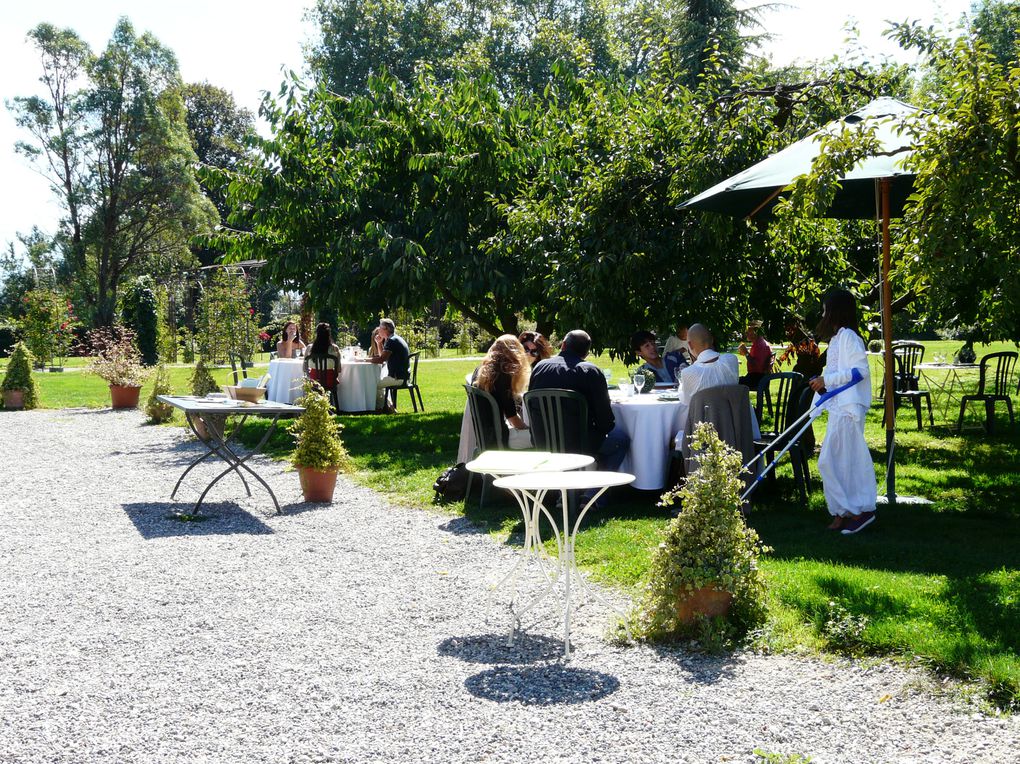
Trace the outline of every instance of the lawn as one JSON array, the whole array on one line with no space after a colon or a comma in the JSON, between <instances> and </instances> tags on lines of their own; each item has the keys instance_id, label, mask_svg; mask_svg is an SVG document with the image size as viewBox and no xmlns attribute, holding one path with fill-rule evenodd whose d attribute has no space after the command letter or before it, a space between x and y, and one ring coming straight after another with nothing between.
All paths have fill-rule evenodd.
<instances>
[{"instance_id":1,"label":"lawn","mask_svg":"<svg viewBox=\"0 0 1020 764\"><path fill-rule=\"evenodd\" d=\"M1020 467L1020 427L1008 428L1000 405L999 432L989 437L978 429L958 435L936 418L936 428L915 432L912 412L903 409L898 417L897 486L900 493L927 497L931 505L880 508L878 522L859 536L846 537L823 530L828 518L814 465L815 488L806 507L798 499L788 467L781 470L775 485L757 500L750 522L774 551L762 562L771 582L770 622L756 642L770 649L798 649L903 656L957 676L981 679L990 699L1001 707L1020 708ZM430 505L434 478L455 459L464 402L463 380L475 361L422 362L419 374L427 411L413 415L403 393L400 416L343 415L344 440L357 466L356 480L410 506ZM598 579L631 591L638 591L667 518L653 494L626 489L617 493L610 509L593 519L578 537L578 561ZM79 372L38 375L43 406L108 405L108 394L102 381ZM474 502L447 505L448 511L462 513L509 543L518 543L519 518L515 505L495 499L483 510ZM876 405L869 416L865 434L876 462L876 478L883 479L884 441L880 410ZM292 446L288 432L280 432L269 449L284 457ZM928 358L939 352L951 356L961 343L926 343ZM184 391L191 369L176 366L170 370L176 388ZM626 366L602 357L597 361L621 379ZM256 438L262 425L255 423L246 436ZM977 347L979 354L1012 346ZM230 370L216 370L217 379L225 379ZM824 433L824 417L818 424L818 435Z\"/></svg>"}]
</instances>

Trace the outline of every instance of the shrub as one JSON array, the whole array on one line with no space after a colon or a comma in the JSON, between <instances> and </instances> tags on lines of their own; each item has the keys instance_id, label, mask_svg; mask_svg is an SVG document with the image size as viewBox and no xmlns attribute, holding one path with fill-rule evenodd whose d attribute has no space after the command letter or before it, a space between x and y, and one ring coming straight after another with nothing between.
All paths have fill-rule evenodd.
<instances>
[{"instance_id":1,"label":"shrub","mask_svg":"<svg viewBox=\"0 0 1020 764\"><path fill-rule=\"evenodd\" d=\"M154 366L159 358L159 302L157 296L149 286L151 280L147 277L140 277L128 289L123 299L122 312L124 323L134 331L142 363L147 366Z\"/></svg>"},{"instance_id":2,"label":"shrub","mask_svg":"<svg viewBox=\"0 0 1020 764\"><path fill-rule=\"evenodd\" d=\"M23 391L23 405L25 409L35 408L38 404L38 392L35 380L32 374L33 356L23 342L18 342L15 346L9 361L3 382L0 386L1 391Z\"/></svg>"},{"instance_id":3,"label":"shrub","mask_svg":"<svg viewBox=\"0 0 1020 764\"><path fill-rule=\"evenodd\" d=\"M25 313L20 323L25 343L40 365L46 365L56 358L64 358L68 353L74 339L74 329L78 325L70 301L60 293L51 290L37 289L26 293L22 299Z\"/></svg>"},{"instance_id":4,"label":"shrub","mask_svg":"<svg viewBox=\"0 0 1020 764\"><path fill-rule=\"evenodd\" d=\"M219 386L215 381L205 364L203 359L199 359L197 363L191 378L191 389L192 395L199 397L204 397L210 393L219 391Z\"/></svg>"},{"instance_id":5,"label":"shrub","mask_svg":"<svg viewBox=\"0 0 1020 764\"><path fill-rule=\"evenodd\" d=\"M699 469L689 477L682 488L664 493L659 506L671 506L679 500L681 511L669 524L654 557L648 583L637 616L636 632L645 638L655 640L694 638L720 643L720 629L728 640L741 637L764 621L766 592L764 577L758 566L758 555L769 550L763 546L756 532L745 525L741 512L741 455L721 441L711 423L698 423L691 443L698 453ZM705 586L731 593L734 601L728 615L711 621L701 616L687 623L678 618L677 605Z\"/></svg>"},{"instance_id":6,"label":"shrub","mask_svg":"<svg viewBox=\"0 0 1020 764\"><path fill-rule=\"evenodd\" d=\"M173 391L170 381L169 374L165 366L161 364L156 368L153 387L147 400L145 410L150 422L156 424L167 422L173 417L173 406L158 400L157 396L164 395L172 395Z\"/></svg>"},{"instance_id":7,"label":"shrub","mask_svg":"<svg viewBox=\"0 0 1020 764\"><path fill-rule=\"evenodd\" d=\"M294 466L309 468L321 471L347 471L350 466L350 458L343 446L340 436L341 427L330 412L330 396L315 382L307 381L304 388L305 394L297 403L306 408L293 429L297 435L297 445L293 457Z\"/></svg>"},{"instance_id":8,"label":"shrub","mask_svg":"<svg viewBox=\"0 0 1020 764\"><path fill-rule=\"evenodd\" d=\"M100 377L109 384L114 386L137 387L141 386L147 375L141 362L141 358L135 342L134 332L124 326L116 325L112 327L100 327L89 332L86 342L93 356L88 366L88 371Z\"/></svg>"}]
</instances>

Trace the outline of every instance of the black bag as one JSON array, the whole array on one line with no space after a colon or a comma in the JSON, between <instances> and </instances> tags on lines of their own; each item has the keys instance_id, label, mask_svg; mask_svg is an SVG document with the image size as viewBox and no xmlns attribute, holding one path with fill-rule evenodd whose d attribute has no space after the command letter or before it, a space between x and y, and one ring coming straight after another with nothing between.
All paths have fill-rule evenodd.
<instances>
[{"instance_id":1,"label":"black bag","mask_svg":"<svg viewBox=\"0 0 1020 764\"><path fill-rule=\"evenodd\" d=\"M457 465L447 468L436 480L433 486L435 493L434 501L438 503L462 500L466 498L469 477L469 473L464 463L458 463Z\"/></svg>"}]
</instances>

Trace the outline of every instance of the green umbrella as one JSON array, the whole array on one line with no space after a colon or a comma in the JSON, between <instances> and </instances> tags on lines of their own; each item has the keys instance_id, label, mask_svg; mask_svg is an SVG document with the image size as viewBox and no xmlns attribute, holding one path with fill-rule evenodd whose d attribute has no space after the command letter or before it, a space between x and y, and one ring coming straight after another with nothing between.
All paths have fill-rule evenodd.
<instances>
[{"instance_id":1,"label":"green umbrella","mask_svg":"<svg viewBox=\"0 0 1020 764\"><path fill-rule=\"evenodd\" d=\"M895 99L883 97L812 134L683 203L681 207L713 211L746 218L768 216L782 194L798 177L811 171L813 162L821 154L821 137L844 128L873 127L881 152L862 160L840 179L840 187L827 213L831 217L843 219L875 218L880 221L882 233L882 320L885 362L885 391L887 459L887 502L895 503L895 426L889 249L889 222L891 217L900 215L913 186L913 174L903 168L903 162L911 153L912 141L901 129L906 119L919 112L916 108Z\"/></svg>"}]
</instances>

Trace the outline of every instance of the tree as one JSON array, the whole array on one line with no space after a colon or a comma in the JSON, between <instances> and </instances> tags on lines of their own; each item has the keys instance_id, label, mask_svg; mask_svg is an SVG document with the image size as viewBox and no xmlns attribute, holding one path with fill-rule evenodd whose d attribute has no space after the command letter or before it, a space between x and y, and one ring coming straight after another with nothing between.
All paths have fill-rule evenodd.
<instances>
[{"instance_id":1,"label":"tree","mask_svg":"<svg viewBox=\"0 0 1020 764\"><path fill-rule=\"evenodd\" d=\"M973 27L977 37L989 45L998 63L1005 67L1016 63L1020 54L1020 3L1015 0L982 0L974 5Z\"/></svg>"},{"instance_id":2,"label":"tree","mask_svg":"<svg viewBox=\"0 0 1020 764\"><path fill-rule=\"evenodd\" d=\"M68 214L65 235L68 245L65 257L74 283L97 324L110 325L115 317L118 291L122 281L136 271L167 272L189 257L187 244L194 235L209 229L215 221L215 211L200 191L194 177L195 158L187 132L176 64L173 54L148 33L137 37L128 20L120 19L104 52L94 56L74 32L42 24L29 34L40 51L48 97L18 97L10 104L19 125L33 135L34 142L18 144L21 151L35 159L51 180ZM85 82L79 90L70 90L81 77Z\"/></svg>"}]
</instances>

